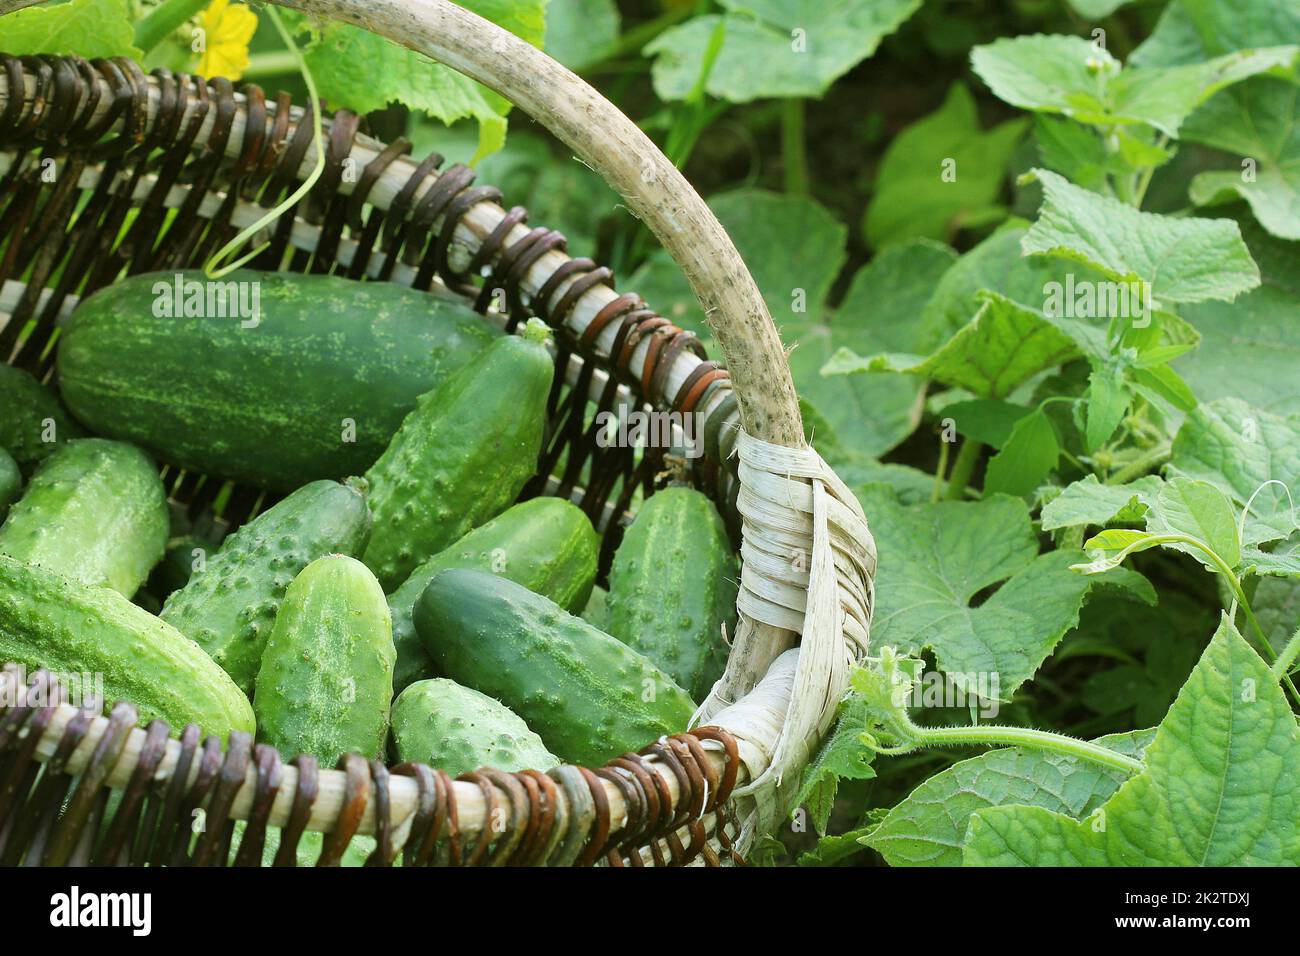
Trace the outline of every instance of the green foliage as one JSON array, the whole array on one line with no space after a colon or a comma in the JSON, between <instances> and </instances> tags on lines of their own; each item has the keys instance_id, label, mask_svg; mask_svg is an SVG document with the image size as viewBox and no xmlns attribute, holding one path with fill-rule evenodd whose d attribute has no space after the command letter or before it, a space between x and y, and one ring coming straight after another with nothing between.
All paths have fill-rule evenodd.
<instances>
[{"instance_id":1,"label":"green foliage","mask_svg":"<svg viewBox=\"0 0 1300 956\"><path fill-rule=\"evenodd\" d=\"M966 865L1218 866L1295 864L1300 856L1300 736L1294 714L1264 663L1226 619L1142 756L1146 769L1082 820L1042 806L1004 806L976 809L972 815L962 853Z\"/></svg>"},{"instance_id":2,"label":"green foliage","mask_svg":"<svg viewBox=\"0 0 1300 956\"><path fill-rule=\"evenodd\" d=\"M12 54L73 54L88 58L117 56L140 57L142 52L133 45L134 33L126 0L71 0L63 4L22 9L5 17L2 45L4 52Z\"/></svg>"}]
</instances>

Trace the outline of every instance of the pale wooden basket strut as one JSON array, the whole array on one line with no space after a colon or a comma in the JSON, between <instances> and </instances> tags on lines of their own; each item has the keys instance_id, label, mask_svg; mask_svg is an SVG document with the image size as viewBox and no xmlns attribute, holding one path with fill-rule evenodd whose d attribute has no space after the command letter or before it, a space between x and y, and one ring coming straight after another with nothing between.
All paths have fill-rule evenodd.
<instances>
[{"instance_id":1,"label":"pale wooden basket strut","mask_svg":"<svg viewBox=\"0 0 1300 956\"><path fill-rule=\"evenodd\" d=\"M493 88L545 125L612 186L658 238L689 279L730 370L743 427L737 443L744 536L740 617L726 671L696 716L734 736L739 747L743 828L736 848L742 853L787 810L791 792L847 688L849 668L867 653L876 554L860 505L819 456L804 444L799 408L784 351L764 301L728 236L698 194L637 126L577 76L518 38L447 0L272 0L318 17L348 21L422 52ZM308 828L329 831L343 803L344 773L323 770ZM399 847L407 836L417 793L413 780L395 776L389 781L394 843ZM455 782L462 834L474 834L485 827L486 804L478 786ZM127 782L146 733L135 728L107 783L119 787ZM42 735L36 751L47 760L76 709L62 704ZM272 826L286 823L297 771L289 765L269 818ZM108 721L97 717L66 769L73 773L85 766ZM628 813L618 788L604 780L614 832ZM252 769L232 808L233 818L248 817L256 774ZM646 761L677 801L681 793L675 775L652 757ZM180 744L170 743L158 773L175 767ZM0 0L0 15L30 5L36 0ZM575 312L575 322L588 321L602 305L594 302ZM724 761L720 746L704 741L705 751L717 767ZM374 833L373 802L361 820L359 832ZM0 692L16 694L13 676L0 676ZM472 248L478 228L456 238ZM540 276L554 273L553 262L535 267ZM8 94L0 77L0 105Z\"/></svg>"}]
</instances>

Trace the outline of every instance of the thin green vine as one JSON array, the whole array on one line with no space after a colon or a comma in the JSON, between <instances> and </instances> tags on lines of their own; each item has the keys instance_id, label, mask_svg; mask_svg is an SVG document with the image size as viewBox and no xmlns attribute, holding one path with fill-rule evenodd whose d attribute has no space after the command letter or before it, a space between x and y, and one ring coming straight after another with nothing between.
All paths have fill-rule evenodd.
<instances>
[{"instance_id":1,"label":"thin green vine","mask_svg":"<svg viewBox=\"0 0 1300 956\"><path fill-rule=\"evenodd\" d=\"M210 279L218 279L241 267L269 247L270 243L264 243L229 264L223 264L224 260L235 254L264 227L274 222L291 209L312 189L323 173L325 166L325 157L320 110L320 101L313 76L299 48L274 7L268 6L266 12L286 46L294 57L307 87L311 118L315 161L312 171L304 181L290 196L240 232L212 255L204 265L205 275Z\"/></svg>"}]
</instances>

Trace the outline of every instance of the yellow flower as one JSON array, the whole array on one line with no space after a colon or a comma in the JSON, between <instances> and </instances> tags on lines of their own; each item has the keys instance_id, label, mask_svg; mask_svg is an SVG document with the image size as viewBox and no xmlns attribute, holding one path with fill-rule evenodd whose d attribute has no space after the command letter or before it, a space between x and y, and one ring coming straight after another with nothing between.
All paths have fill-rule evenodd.
<instances>
[{"instance_id":1,"label":"yellow flower","mask_svg":"<svg viewBox=\"0 0 1300 956\"><path fill-rule=\"evenodd\" d=\"M232 4L227 0L212 0L211 5L200 14L200 25L203 32L203 45L197 72L205 78L224 76L232 80L238 79L249 64L248 47L258 23L256 14L245 4Z\"/></svg>"}]
</instances>

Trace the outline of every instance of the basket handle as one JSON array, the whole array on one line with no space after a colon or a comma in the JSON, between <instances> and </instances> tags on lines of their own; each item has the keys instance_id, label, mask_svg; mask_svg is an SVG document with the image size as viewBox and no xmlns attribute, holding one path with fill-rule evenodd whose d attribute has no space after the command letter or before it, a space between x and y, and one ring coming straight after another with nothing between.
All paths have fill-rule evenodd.
<instances>
[{"instance_id":1,"label":"basket handle","mask_svg":"<svg viewBox=\"0 0 1300 956\"><path fill-rule=\"evenodd\" d=\"M636 124L582 79L534 47L500 27L447 0L271 0L277 4L319 17L355 24L433 58L497 91L542 123L606 181L649 228L687 276L727 362L745 431L757 438L796 449L804 445L801 415L785 352L762 295L726 231L688 181Z\"/></svg>"}]
</instances>

